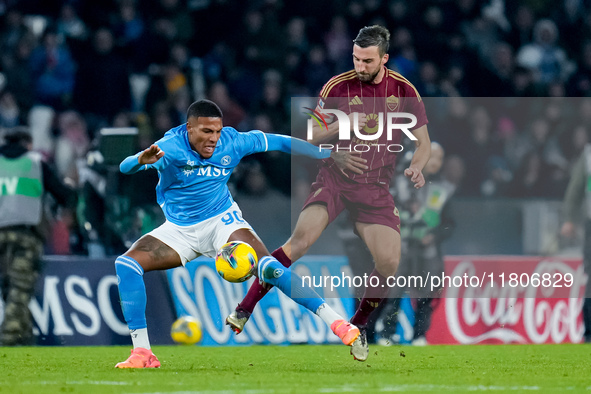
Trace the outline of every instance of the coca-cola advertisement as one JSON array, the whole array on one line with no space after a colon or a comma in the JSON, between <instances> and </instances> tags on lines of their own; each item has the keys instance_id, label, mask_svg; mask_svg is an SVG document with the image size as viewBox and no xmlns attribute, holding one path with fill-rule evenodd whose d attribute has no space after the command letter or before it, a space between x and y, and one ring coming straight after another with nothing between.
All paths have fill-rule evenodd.
<instances>
[{"instance_id":1,"label":"coca-cola advertisement","mask_svg":"<svg viewBox=\"0 0 591 394\"><path fill-rule=\"evenodd\" d=\"M442 297L433 315L431 328L427 334L428 342L434 344L492 344L515 343L578 343L582 341L584 329L581 314L584 291L587 280L581 259L570 259L535 257L477 256L446 257L445 274L452 278L452 285L443 287ZM453 278L480 278L478 286L471 286L457 279L458 286L453 285Z\"/></svg>"}]
</instances>

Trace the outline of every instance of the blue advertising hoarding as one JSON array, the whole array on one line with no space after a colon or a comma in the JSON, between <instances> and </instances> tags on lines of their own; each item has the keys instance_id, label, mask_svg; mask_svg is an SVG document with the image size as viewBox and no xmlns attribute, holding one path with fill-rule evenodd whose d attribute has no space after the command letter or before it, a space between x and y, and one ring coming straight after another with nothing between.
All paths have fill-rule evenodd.
<instances>
[{"instance_id":1,"label":"blue advertising hoarding","mask_svg":"<svg viewBox=\"0 0 591 394\"><path fill-rule=\"evenodd\" d=\"M37 282L34 296L29 305L33 320L36 343L40 345L60 345L69 346L92 345L131 345L129 331L123 317L120 305L114 263L114 258L97 259L69 256L46 256L43 260L43 272ZM173 344L170 335L170 327L175 318L170 294L165 274L161 272L150 272L143 276L147 287L148 305L146 314L151 342L155 344ZM0 322L3 316L3 305L0 305Z\"/></svg>"},{"instance_id":2,"label":"blue advertising hoarding","mask_svg":"<svg viewBox=\"0 0 591 394\"><path fill-rule=\"evenodd\" d=\"M319 318L276 289L272 289L256 308L243 333L237 336L224 323L224 319L244 297L252 281L239 284L228 283L217 275L212 259L200 258L174 270L149 272L144 275L148 300L146 314L151 344L171 344L170 327L178 316L193 315L201 321L203 329L203 339L199 345L246 345L250 344L339 343L338 339ZM121 311L113 258L97 259L69 256L45 256L42 275L37 282L34 296L29 305L33 318L37 345L83 346L88 345L131 345L129 333ZM346 256L307 256L292 267L301 275L339 275L343 272L350 273ZM320 288L316 289L336 311L345 317L351 317L354 311L354 302L347 289L339 288L333 292ZM0 324L3 316L3 306L0 298Z\"/></svg>"},{"instance_id":3,"label":"blue advertising hoarding","mask_svg":"<svg viewBox=\"0 0 591 394\"><path fill-rule=\"evenodd\" d=\"M254 278L244 283L230 283L222 279L216 272L213 259L199 258L187 264L185 268L180 267L166 272L177 316L192 315L201 321L203 330L202 345L276 344L305 343L336 343L340 342L323 321L303 307L297 304L286 295L274 288L264 297L254 311L242 334L236 336L224 322L225 318L245 296ZM343 270L349 269L346 257L325 256L327 257L314 256L304 258L294 265L293 269L302 275L340 275ZM326 296L327 303L343 316L350 317L354 310L354 301L348 293L322 294L322 289L317 289L321 295Z\"/></svg>"}]
</instances>

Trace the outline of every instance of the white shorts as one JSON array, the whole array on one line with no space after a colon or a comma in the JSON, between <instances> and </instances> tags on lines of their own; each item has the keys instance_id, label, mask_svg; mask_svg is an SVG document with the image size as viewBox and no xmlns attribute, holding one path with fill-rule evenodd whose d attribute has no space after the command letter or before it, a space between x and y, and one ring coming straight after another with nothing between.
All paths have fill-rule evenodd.
<instances>
[{"instance_id":1,"label":"white shorts","mask_svg":"<svg viewBox=\"0 0 591 394\"><path fill-rule=\"evenodd\" d=\"M188 226L179 226L168 221L150 232L148 234L168 245L179 254L183 265L201 255L209 257L215 257L219 249L226 243L233 232L240 229L248 229L254 232L251 226L242 217L242 213L235 201L230 208L221 214L194 225Z\"/></svg>"}]
</instances>

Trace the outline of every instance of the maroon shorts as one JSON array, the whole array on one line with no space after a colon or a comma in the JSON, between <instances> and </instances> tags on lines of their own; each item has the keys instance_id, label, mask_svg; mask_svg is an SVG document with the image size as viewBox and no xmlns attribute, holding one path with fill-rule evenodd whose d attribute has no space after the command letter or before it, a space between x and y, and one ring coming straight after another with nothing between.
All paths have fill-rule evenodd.
<instances>
[{"instance_id":1,"label":"maroon shorts","mask_svg":"<svg viewBox=\"0 0 591 394\"><path fill-rule=\"evenodd\" d=\"M315 181L312 185L310 193L304 204L303 209L312 204L322 204L327 206L330 224L345 208L349 211L354 222L358 222L384 225L392 228L400 233L400 218L392 196L389 191L388 184L363 184L349 180L335 169L322 166Z\"/></svg>"}]
</instances>

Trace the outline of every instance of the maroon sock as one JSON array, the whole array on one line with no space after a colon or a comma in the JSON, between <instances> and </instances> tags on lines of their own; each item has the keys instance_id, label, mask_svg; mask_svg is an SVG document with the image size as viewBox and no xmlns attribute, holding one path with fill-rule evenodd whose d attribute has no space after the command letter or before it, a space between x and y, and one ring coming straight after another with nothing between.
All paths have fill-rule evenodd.
<instances>
[{"instance_id":1,"label":"maroon sock","mask_svg":"<svg viewBox=\"0 0 591 394\"><path fill-rule=\"evenodd\" d=\"M390 289L387 286L386 278L379 273L375 268L370 275L367 283L371 283L371 277L377 277L379 281L376 287L368 286L365 290L363 297L355 314L351 320L351 323L357 326L363 326L367 325L370 314L379 306L381 302L387 295ZM374 279L372 283L376 283Z\"/></svg>"},{"instance_id":2,"label":"maroon sock","mask_svg":"<svg viewBox=\"0 0 591 394\"><path fill-rule=\"evenodd\" d=\"M245 312L252 313L257 303L267 294L269 290L264 287L260 284L256 279L248 291L247 294L243 300L238 306L236 310ZM280 263L286 267L290 267L292 262L286 255L282 248L280 247L270 254L277 259Z\"/></svg>"}]
</instances>

